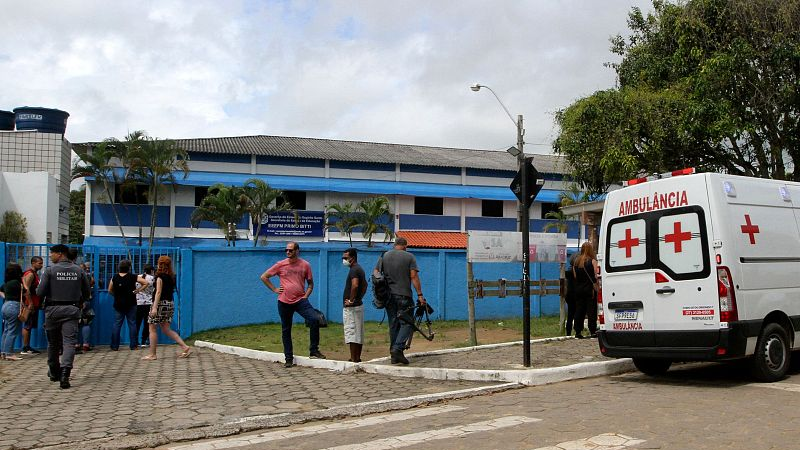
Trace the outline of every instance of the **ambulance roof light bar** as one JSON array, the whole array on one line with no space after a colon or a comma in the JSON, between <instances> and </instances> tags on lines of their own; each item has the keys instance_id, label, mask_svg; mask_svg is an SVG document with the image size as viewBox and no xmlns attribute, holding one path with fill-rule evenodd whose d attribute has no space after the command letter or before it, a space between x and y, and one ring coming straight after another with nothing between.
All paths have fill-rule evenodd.
<instances>
[{"instance_id":1,"label":"ambulance roof light bar","mask_svg":"<svg viewBox=\"0 0 800 450\"><path fill-rule=\"evenodd\" d=\"M650 176L645 177L641 177L633 179L623 182L623 186L630 186L647 182L659 179L672 177L676 176L694 174L696 170L693 168L686 168L682 169L669 172L665 172L660 174L654 174Z\"/></svg>"}]
</instances>

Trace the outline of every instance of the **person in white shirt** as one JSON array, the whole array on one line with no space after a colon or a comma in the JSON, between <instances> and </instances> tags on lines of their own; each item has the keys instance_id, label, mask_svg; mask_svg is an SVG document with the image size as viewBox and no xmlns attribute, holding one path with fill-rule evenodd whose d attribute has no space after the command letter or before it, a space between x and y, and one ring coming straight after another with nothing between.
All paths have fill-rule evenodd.
<instances>
[{"instance_id":1,"label":"person in white shirt","mask_svg":"<svg viewBox=\"0 0 800 450\"><path fill-rule=\"evenodd\" d=\"M147 324L147 320L150 309L153 303L153 297L155 282L153 274L154 269L152 265L148 264L144 266L144 272L141 276L149 283L145 286L137 282L135 291L137 300L136 321L136 336L141 328L141 339L140 343L141 347L145 347L149 346L149 328ZM142 327L143 322L144 326Z\"/></svg>"}]
</instances>

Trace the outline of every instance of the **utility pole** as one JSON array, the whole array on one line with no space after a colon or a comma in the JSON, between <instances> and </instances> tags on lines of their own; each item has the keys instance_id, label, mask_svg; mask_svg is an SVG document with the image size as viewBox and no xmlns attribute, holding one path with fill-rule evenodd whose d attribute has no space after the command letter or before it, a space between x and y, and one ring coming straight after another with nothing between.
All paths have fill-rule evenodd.
<instances>
[{"instance_id":1,"label":"utility pole","mask_svg":"<svg viewBox=\"0 0 800 450\"><path fill-rule=\"evenodd\" d=\"M531 336L530 323L530 267L529 218L528 193L532 187L528 185L528 166L524 151L524 138L523 115L518 115L517 122L517 148L519 151L518 160L520 168L521 182L520 187L522 200L520 203L520 231L522 235L522 260L523 264L522 277L523 325L523 364L526 368L531 366L531 353L530 340Z\"/></svg>"}]
</instances>

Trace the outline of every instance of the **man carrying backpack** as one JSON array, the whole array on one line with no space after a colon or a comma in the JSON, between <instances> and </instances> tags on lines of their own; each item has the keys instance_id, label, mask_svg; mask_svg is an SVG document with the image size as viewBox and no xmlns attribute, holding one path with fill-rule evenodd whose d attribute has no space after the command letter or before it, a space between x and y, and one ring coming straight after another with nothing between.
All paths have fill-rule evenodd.
<instances>
[{"instance_id":1,"label":"man carrying backpack","mask_svg":"<svg viewBox=\"0 0 800 450\"><path fill-rule=\"evenodd\" d=\"M391 295L385 306L389 324L391 364L409 364L408 359L403 354L408 337L414 332L413 323L414 323L413 310L414 305L411 288L412 283L417 294L417 300L420 305L425 305L426 301L423 295L415 256L406 250L408 244L406 239L402 237L397 237L394 242L394 249L387 252L379 260L374 269L375 276L379 275L381 266L388 282Z\"/></svg>"}]
</instances>

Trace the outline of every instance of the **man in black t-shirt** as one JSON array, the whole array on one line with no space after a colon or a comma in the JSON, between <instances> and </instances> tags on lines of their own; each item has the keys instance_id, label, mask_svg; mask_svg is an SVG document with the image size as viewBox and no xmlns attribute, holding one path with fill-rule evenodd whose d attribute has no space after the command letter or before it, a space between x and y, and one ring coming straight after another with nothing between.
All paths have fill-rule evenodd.
<instances>
[{"instance_id":1,"label":"man in black t-shirt","mask_svg":"<svg viewBox=\"0 0 800 450\"><path fill-rule=\"evenodd\" d=\"M344 266L350 268L344 288L343 297L343 321L345 341L349 347L351 357L349 361L356 362L361 362L361 354L363 346L364 332L364 308L362 299L366 291L367 285L364 269L357 263L357 250L352 247L343 252L342 261Z\"/></svg>"}]
</instances>

